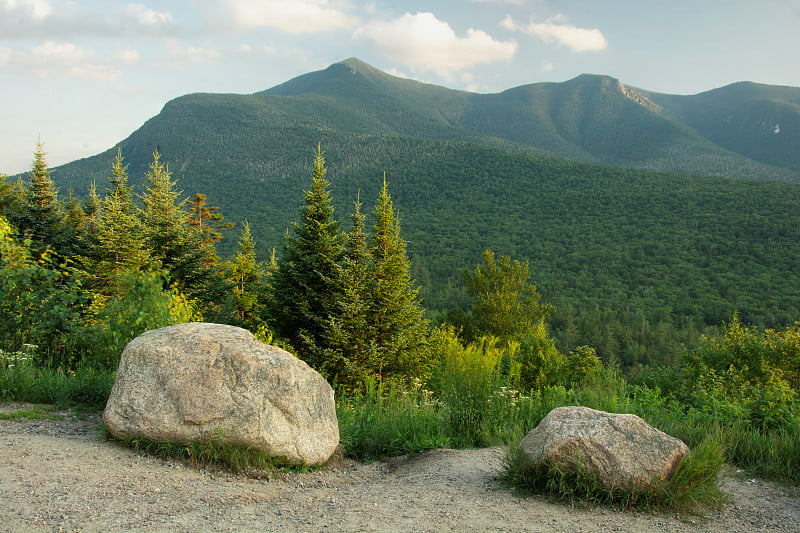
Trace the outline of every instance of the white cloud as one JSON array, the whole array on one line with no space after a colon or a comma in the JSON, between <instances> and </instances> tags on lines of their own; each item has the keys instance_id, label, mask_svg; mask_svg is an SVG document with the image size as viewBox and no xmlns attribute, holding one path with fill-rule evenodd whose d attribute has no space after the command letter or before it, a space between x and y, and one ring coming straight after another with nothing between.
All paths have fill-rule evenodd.
<instances>
[{"instance_id":1,"label":"white cloud","mask_svg":"<svg viewBox=\"0 0 800 533\"><path fill-rule=\"evenodd\" d=\"M471 2L476 3L493 3L504 4L521 5L525 4L527 0L470 0Z\"/></svg>"},{"instance_id":2,"label":"white cloud","mask_svg":"<svg viewBox=\"0 0 800 533\"><path fill-rule=\"evenodd\" d=\"M344 9L333 5L327 0L264 0L257 2L249 0L220 0L219 11L214 15L216 23L226 23L234 29L246 31L264 27L276 29L289 34L313 33L349 29L356 25L357 19L347 13Z\"/></svg>"},{"instance_id":3,"label":"white cloud","mask_svg":"<svg viewBox=\"0 0 800 533\"><path fill-rule=\"evenodd\" d=\"M138 63L141 59L140 55L138 51L134 49L129 48L124 50L120 50L110 55L109 57L112 61L124 64L133 64Z\"/></svg>"},{"instance_id":4,"label":"white cloud","mask_svg":"<svg viewBox=\"0 0 800 533\"><path fill-rule=\"evenodd\" d=\"M409 79L412 77L407 74L393 67L392 67L381 69L385 72L393 76L401 78Z\"/></svg>"},{"instance_id":5,"label":"white cloud","mask_svg":"<svg viewBox=\"0 0 800 533\"><path fill-rule=\"evenodd\" d=\"M12 55L12 50L9 48L0 48L0 66L2 66L6 63L8 62Z\"/></svg>"},{"instance_id":6,"label":"white cloud","mask_svg":"<svg viewBox=\"0 0 800 533\"><path fill-rule=\"evenodd\" d=\"M508 30L521 31L530 35L538 37L547 43L555 43L568 47L574 52L593 51L599 51L607 48L607 42L600 29L586 29L567 24L559 24L560 17L539 23L533 21L529 24L524 26L517 25L510 16L506 15L500 25Z\"/></svg>"},{"instance_id":7,"label":"white cloud","mask_svg":"<svg viewBox=\"0 0 800 533\"><path fill-rule=\"evenodd\" d=\"M13 55L15 63L25 65L38 75L42 77L68 77L85 80L98 81L114 81L121 75L120 71L98 60L94 52L82 48L72 43L47 41L28 52L20 52Z\"/></svg>"},{"instance_id":8,"label":"white cloud","mask_svg":"<svg viewBox=\"0 0 800 533\"><path fill-rule=\"evenodd\" d=\"M29 17L35 21L39 22L45 19L52 14L53 10L48 0L2 0L1 4L3 13L7 16L20 18Z\"/></svg>"},{"instance_id":9,"label":"white cloud","mask_svg":"<svg viewBox=\"0 0 800 533\"><path fill-rule=\"evenodd\" d=\"M153 10L140 3L131 3L118 8L112 2L97 4L67 0L0 0L0 38L21 40L42 39L71 40L86 37L118 38L122 35L134 37L149 37L175 36L180 30L169 12Z\"/></svg>"},{"instance_id":10,"label":"white cloud","mask_svg":"<svg viewBox=\"0 0 800 533\"><path fill-rule=\"evenodd\" d=\"M542 62L542 71L547 72L554 70L554 64L550 61L546 60Z\"/></svg>"},{"instance_id":11,"label":"white cloud","mask_svg":"<svg viewBox=\"0 0 800 533\"><path fill-rule=\"evenodd\" d=\"M168 12L161 12L155 11L142 4L129 4L123 8L121 12L123 16L129 19L134 20L140 24L146 26L157 26L167 24L171 24L173 21L172 15Z\"/></svg>"},{"instance_id":12,"label":"white cloud","mask_svg":"<svg viewBox=\"0 0 800 533\"><path fill-rule=\"evenodd\" d=\"M171 59L179 63L208 63L216 61L222 58L222 54L218 51L212 48L189 46L184 45L175 40L168 40L166 44L167 51Z\"/></svg>"},{"instance_id":13,"label":"white cloud","mask_svg":"<svg viewBox=\"0 0 800 533\"><path fill-rule=\"evenodd\" d=\"M414 70L431 71L450 79L454 73L480 64L501 61L511 61L518 47L515 42L498 42L482 30L468 29L464 37L459 37L448 23L439 20L430 12L421 12L413 15L408 13L397 19L389 22L375 21L365 25L355 32L355 36L372 41L386 55L393 60L400 62Z\"/></svg>"}]
</instances>

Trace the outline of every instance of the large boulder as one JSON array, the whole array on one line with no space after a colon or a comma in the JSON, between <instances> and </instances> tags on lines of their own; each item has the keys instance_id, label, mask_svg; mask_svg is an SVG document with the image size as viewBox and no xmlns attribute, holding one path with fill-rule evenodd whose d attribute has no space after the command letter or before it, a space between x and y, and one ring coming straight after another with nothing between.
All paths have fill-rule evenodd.
<instances>
[{"instance_id":1,"label":"large boulder","mask_svg":"<svg viewBox=\"0 0 800 533\"><path fill-rule=\"evenodd\" d=\"M249 332L238 327L206 323L187 323L146 332L129 343L123 351L115 381L103 417L106 426L114 437L145 437L153 441L183 443L213 438L222 443L252 447L295 463L320 464L328 460L340 442L333 390L324 378L302 361L281 349L261 343Z\"/></svg>"},{"instance_id":2,"label":"large boulder","mask_svg":"<svg viewBox=\"0 0 800 533\"><path fill-rule=\"evenodd\" d=\"M561 407L553 410L521 441L522 449L537 463L547 461L565 468L582 468L596 474L607 488L616 487L631 488L648 486L660 480L668 480L675 471L679 463L688 451L688 447L681 441L654 428L634 414L613 414L582 407Z\"/></svg>"}]
</instances>

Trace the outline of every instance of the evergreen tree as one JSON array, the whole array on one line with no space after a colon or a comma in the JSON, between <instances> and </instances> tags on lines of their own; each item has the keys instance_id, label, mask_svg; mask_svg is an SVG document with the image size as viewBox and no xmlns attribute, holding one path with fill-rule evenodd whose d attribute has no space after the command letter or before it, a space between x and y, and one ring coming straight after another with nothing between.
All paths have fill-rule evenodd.
<instances>
[{"instance_id":1,"label":"evergreen tree","mask_svg":"<svg viewBox=\"0 0 800 533\"><path fill-rule=\"evenodd\" d=\"M84 209L86 221L86 231L89 236L96 237L98 228L98 220L100 216L102 207L102 201L98 195L95 181L93 180L90 185L89 193L85 209Z\"/></svg>"},{"instance_id":2,"label":"evergreen tree","mask_svg":"<svg viewBox=\"0 0 800 533\"><path fill-rule=\"evenodd\" d=\"M15 199L13 193L13 186L9 183L7 181L8 176L4 174L0 173L0 216L8 216L8 211Z\"/></svg>"},{"instance_id":3,"label":"evergreen tree","mask_svg":"<svg viewBox=\"0 0 800 533\"><path fill-rule=\"evenodd\" d=\"M245 221L242 229L237 253L229 267L234 285L233 289L236 302L235 314L236 322L251 331L257 328L260 324L258 305L258 288L263 278L262 265L256 261L255 242L252 236L249 223Z\"/></svg>"},{"instance_id":4,"label":"evergreen tree","mask_svg":"<svg viewBox=\"0 0 800 533\"><path fill-rule=\"evenodd\" d=\"M423 310L417 298L418 290L413 287L409 271L411 267L406 255L406 242L401 238L399 220L394 211L384 175L383 187L375 209L374 233L371 240L370 253L373 262L370 297L370 325L378 350L378 368L374 369L379 376L400 374L408 376L418 374L423 370L427 323L423 317Z\"/></svg>"},{"instance_id":5,"label":"evergreen tree","mask_svg":"<svg viewBox=\"0 0 800 533\"><path fill-rule=\"evenodd\" d=\"M181 191L176 191L168 167L160 162L160 154L156 151L153 155L153 161L145 175L149 185L141 198L143 203L142 221L146 246L149 250L152 258L160 263L161 268L167 270L171 279L179 284L180 289L188 294L202 292L208 289L207 284L211 273L205 265L208 251L202 246L200 234L192 229L189 223L189 215L185 208L185 201L178 201Z\"/></svg>"},{"instance_id":6,"label":"evergreen tree","mask_svg":"<svg viewBox=\"0 0 800 533\"><path fill-rule=\"evenodd\" d=\"M224 218L219 211L220 207L208 207L206 201L208 197L204 194L196 193L193 200L188 201L190 215L189 224L200 233L201 237L202 246L206 248L209 253L207 255L207 264L211 264L216 263L219 259L214 249L214 244L222 238L221 230L230 229L235 225L231 222L223 222Z\"/></svg>"},{"instance_id":7,"label":"evergreen tree","mask_svg":"<svg viewBox=\"0 0 800 533\"><path fill-rule=\"evenodd\" d=\"M113 173L109 179L110 185L99 208L95 208L96 214L96 239L93 252L95 263L95 271L104 285L114 279L123 272L135 272L147 269L151 263L150 254L146 245L144 228L133 200L132 187L128 186L127 166L124 162L120 149L111 168Z\"/></svg>"},{"instance_id":8,"label":"evergreen tree","mask_svg":"<svg viewBox=\"0 0 800 533\"><path fill-rule=\"evenodd\" d=\"M325 332L325 341L329 351L325 363L325 370L332 380L343 386L357 385L366 376L379 373L380 364L373 326L370 322L369 292L371 279L371 258L368 248L367 236L364 232L365 217L360 211L360 202L357 201L351 218L352 226L347 236L347 245L342 265L341 282L342 289L338 302L340 311L337 316L331 316Z\"/></svg>"},{"instance_id":9,"label":"evergreen tree","mask_svg":"<svg viewBox=\"0 0 800 533\"><path fill-rule=\"evenodd\" d=\"M24 197L17 220L13 221L21 233L30 237L34 244L33 249L36 254L41 254L48 245L53 246L59 252L61 247L64 227L64 212L61 204L58 200L57 191L50 176L51 172L48 168L42 143L38 141L30 176L29 184L24 190Z\"/></svg>"},{"instance_id":10,"label":"evergreen tree","mask_svg":"<svg viewBox=\"0 0 800 533\"><path fill-rule=\"evenodd\" d=\"M323 155L319 146L314 159L311 189L305 192L306 205L302 208L301 221L293 223L294 235L287 233L285 245L272 280L272 307L271 317L275 331L290 342L300 357L317 369L322 369L324 361L323 351L325 330L331 317L339 314L339 295L341 291L340 267L344 245L344 237L333 217L334 208L331 203Z\"/></svg>"}]
</instances>

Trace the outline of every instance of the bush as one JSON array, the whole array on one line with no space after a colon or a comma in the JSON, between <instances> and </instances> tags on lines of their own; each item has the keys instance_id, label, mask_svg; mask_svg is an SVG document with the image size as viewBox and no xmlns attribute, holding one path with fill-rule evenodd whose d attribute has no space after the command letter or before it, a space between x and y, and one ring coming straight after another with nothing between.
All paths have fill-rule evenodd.
<instances>
[{"instance_id":1,"label":"bush","mask_svg":"<svg viewBox=\"0 0 800 533\"><path fill-rule=\"evenodd\" d=\"M136 272L120 275L115 281L117 292L102 304L86 333L90 354L88 358L92 364L109 369L116 369L121 354L127 343L146 331L176 324L194 321L200 319L187 298L176 289L168 290L163 289L163 278L156 272L142 273Z\"/></svg>"}]
</instances>

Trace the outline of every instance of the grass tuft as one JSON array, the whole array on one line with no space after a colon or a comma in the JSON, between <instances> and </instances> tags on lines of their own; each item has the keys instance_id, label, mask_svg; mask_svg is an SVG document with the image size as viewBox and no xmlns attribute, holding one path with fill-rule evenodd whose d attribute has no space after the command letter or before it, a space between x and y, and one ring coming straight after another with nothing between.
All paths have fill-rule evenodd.
<instances>
[{"instance_id":1,"label":"grass tuft","mask_svg":"<svg viewBox=\"0 0 800 533\"><path fill-rule=\"evenodd\" d=\"M718 477L724 461L724 455L721 447L715 439L707 439L682 460L673 476L668 481L649 485L630 487L616 486L607 488L595 472L585 468L566 468L562 465L549 461L535 462L526 454L520 445L510 446L504 459L504 469L500 478L502 482L524 494L543 494L555 500L574 504L593 505L605 505L627 509L635 508L656 511L667 511L685 514L704 515L708 510L718 508L727 501L719 486Z\"/></svg>"},{"instance_id":2,"label":"grass tuft","mask_svg":"<svg viewBox=\"0 0 800 533\"><path fill-rule=\"evenodd\" d=\"M312 466L292 463L284 458L274 457L263 451L250 447L237 446L221 442L222 434L218 433L210 439L182 444L154 441L144 437L129 437L120 439L113 437L107 427L103 426L103 434L106 439L115 441L138 452L154 455L166 459L175 459L185 461L195 467L216 467L235 473L242 473L254 478L270 478L276 474L286 472L300 473L319 470L322 466Z\"/></svg>"},{"instance_id":3,"label":"grass tuft","mask_svg":"<svg viewBox=\"0 0 800 533\"><path fill-rule=\"evenodd\" d=\"M54 412L54 407L50 405L37 405L29 409L25 409L4 413L0 413L0 420L63 420L64 416Z\"/></svg>"}]
</instances>

